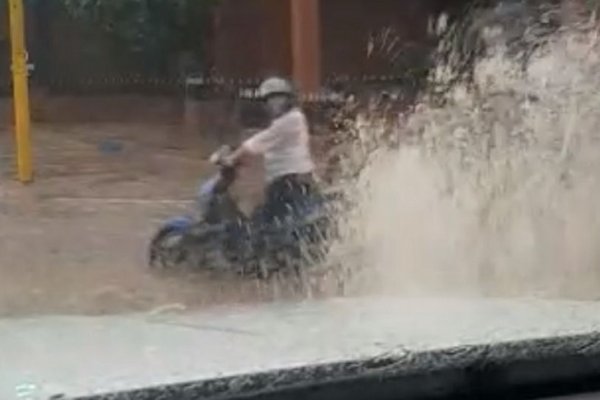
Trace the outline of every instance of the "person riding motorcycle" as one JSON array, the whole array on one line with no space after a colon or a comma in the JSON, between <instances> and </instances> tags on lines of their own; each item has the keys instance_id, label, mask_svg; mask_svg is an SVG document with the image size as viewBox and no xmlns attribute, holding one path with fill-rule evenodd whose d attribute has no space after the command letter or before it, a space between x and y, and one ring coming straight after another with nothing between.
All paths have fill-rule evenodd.
<instances>
[{"instance_id":1,"label":"person riding motorcycle","mask_svg":"<svg viewBox=\"0 0 600 400\"><path fill-rule=\"evenodd\" d=\"M253 156L262 155L264 158L267 186L264 206L260 209L257 218L266 224L270 223L275 219L281 219L289 215L300 207L306 199L317 194L317 190L314 175L315 165L311 155L308 123L305 115L298 105L296 94L292 84L283 78L273 77L265 80L258 89L258 95L263 102L270 119L269 127L257 133L244 142L237 150L227 158L226 163L230 165L237 165L248 155Z\"/></svg>"}]
</instances>

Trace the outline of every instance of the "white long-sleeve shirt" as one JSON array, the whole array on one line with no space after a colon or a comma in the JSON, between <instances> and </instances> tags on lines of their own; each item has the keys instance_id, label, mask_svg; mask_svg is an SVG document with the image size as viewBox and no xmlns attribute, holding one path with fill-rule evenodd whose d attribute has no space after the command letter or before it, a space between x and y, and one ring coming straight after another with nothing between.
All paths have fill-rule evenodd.
<instances>
[{"instance_id":1,"label":"white long-sleeve shirt","mask_svg":"<svg viewBox=\"0 0 600 400\"><path fill-rule=\"evenodd\" d=\"M251 153L264 155L265 163L265 170L267 182L271 182L279 177L290 174L302 174L312 172L315 167L311 156L309 138L308 124L305 116L300 109L295 108L271 122L269 128L257 133L242 144Z\"/></svg>"}]
</instances>

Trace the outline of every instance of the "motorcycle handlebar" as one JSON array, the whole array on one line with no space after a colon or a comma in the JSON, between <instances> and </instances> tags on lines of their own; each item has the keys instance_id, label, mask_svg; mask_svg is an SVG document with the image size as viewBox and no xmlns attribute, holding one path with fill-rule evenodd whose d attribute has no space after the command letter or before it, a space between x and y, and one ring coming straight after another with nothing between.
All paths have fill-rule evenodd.
<instances>
[{"instance_id":1,"label":"motorcycle handlebar","mask_svg":"<svg viewBox=\"0 0 600 400\"><path fill-rule=\"evenodd\" d=\"M222 168L226 168L231 167L226 161L227 157L233 153L233 149L229 145L225 145L221 147L210 156L209 161L213 164Z\"/></svg>"}]
</instances>

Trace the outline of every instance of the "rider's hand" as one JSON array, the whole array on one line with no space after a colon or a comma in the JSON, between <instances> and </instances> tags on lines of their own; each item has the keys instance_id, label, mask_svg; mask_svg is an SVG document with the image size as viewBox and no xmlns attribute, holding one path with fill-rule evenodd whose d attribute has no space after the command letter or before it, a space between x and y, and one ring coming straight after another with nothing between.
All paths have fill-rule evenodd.
<instances>
[{"instance_id":1,"label":"rider's hand","mask_svg":"<svg viewBox=\"0 0 600 400\"><path fill-rule=\"evenodd\" d=\"M225 167L233 167L236 165L237 161L235 158L230 155L231 156L227 156L223 157L219 160L219 164Z\"/></svg>"},{"instance_id":2,"label":"rider's hand","mask_svg":"<svg viewBox=\"0 0 600 400\"><path fill-rule=\"evenodd\" d=\"M219 153L214 153L210 156L209 161L212 164L217 165L220 163L220 159L222 158Z\"/></svg>"},{"instance_id":3,"label":"rider's hand","mask_svg":"<svg viewBox=\"0 0 600 400\"><path fill-rule=\"evenodd\" d=\"M229 167L235 165L235 160L233 156L231 148L228 146L222 146L221 148L211 155L210 159L209 159L212 164L222 166Z\"/></svg>"}]
</instances>

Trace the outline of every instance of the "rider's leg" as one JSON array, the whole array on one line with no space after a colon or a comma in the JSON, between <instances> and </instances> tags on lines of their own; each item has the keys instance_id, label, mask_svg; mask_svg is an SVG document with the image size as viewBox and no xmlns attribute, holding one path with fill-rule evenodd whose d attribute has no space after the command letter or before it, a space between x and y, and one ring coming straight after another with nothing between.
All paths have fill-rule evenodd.
<instances>
[{"instance_id":1,"label":"rider's leg","mask_svg":"<svg viewBox=\"0 0 600 400\"><path fill-rule=\"evenodd\" d=\"M265 205L266 220L272 220L275 218L281 219L295 212L312 196L316 193L315 185L310 176L292 174L284 176L276 180L269 185L267 189L267 201Z\"/></svg>"}]
</instances>

